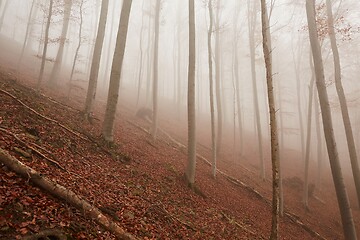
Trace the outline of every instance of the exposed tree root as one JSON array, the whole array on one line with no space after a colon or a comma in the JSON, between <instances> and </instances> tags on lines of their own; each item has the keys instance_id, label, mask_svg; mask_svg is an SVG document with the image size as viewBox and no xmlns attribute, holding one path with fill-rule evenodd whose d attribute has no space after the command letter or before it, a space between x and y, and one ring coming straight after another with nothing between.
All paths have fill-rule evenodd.
<instances>
[{"instance_id":1,"label":"exposed tree root","mask_svg":"<svg viewBox=\"0 0 360 240\"><path fill-rule=\"evenodd\" d=\"M20 162L20 161L13 157L6 151L0 148L0 161L11 170L23 177L30 180L37 186L52 194L57 197L62 199L86 214L86 216L90 216L94 220L100 225L110 232L114 234L118 239L128 239L132 240L136 239L134 236L127 232L121 227L107 217L97 208L71 191L60 185L51 181L36 171Z\"/></svg>"}]
</instances>

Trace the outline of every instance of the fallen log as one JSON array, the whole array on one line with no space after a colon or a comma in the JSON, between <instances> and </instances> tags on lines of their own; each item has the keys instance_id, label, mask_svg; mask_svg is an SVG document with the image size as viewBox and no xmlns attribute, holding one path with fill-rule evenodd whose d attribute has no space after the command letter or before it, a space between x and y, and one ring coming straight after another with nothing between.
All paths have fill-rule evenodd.
<instances>
[{"instance_id":1,"label":"fallen log","mask_svg":"<svg viewBox=\"0 0 360 240\"><path fill-rule=\"evenodd\" d=\"M33 182L37 186L57 197L64 200L71 205L83 212L94 220L100 225L113 234L119 239L135 240L136 238L112 221L102 213L99 209L92 205L88 202L77 195L72 191L67 189L61 185L55 183L42 175L33 169L27 166L12 156L6 151L0 148L0 162L13 171L19 175Z\"/></svg>"}]
</instances>

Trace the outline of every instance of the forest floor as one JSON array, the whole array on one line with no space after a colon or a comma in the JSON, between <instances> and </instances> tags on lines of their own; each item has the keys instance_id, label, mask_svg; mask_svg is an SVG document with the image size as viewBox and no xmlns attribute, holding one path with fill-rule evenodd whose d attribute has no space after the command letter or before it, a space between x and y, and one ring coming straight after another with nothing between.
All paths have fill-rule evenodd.
<instances>
[{"instance_id":1,"label":"forest floor","mask_svg":"<svg viewBox=\"0 0 360 240\"><path fill-rule=\"evenodd\" d=\"M223 147L218 166L221 171L214 180L211 176L211 167L203 160L210 157L210 151L204 145L199 145L199 152L203 157L197 157L196 183L198 191L194 192L185 185L183 178L183 173L187 162L186 149L177 145L164 131L159 131L158 139L154 142L146 131L149 127L149 122L136 117L134 112L124 102L120 104L115 127L116 145L108 147L100 139L103 105L99 102L94 113L97 119L91 124L83 121L80 110L82 106L84 96L65 101L65 92L44 88L39 92L34 90L35 79L25 74L17 74L9 63L0 58L3 62L0 69L0 148L4 149L23 163L39 172L44 176L68 188L100 209L110 218L139 239L268 239L271 226L271 180L262 181L259 177L255 157L248 154L239 161L234 163L230 148ZM26 179L20 177L0 163L0 239L20 239L26 235L37 233L41 230L56 228L67 234L68 239L116 239L113 235L100 227L83 212L39 189ZM281 218L280 229L281 239L343 239L342 228L335 194L329 170L324 169L321 191L315 190L309 200L309 209L305 210L302 204L302 181L298 171L302 166L296 151L284 151L283 156L285 215ZM185 144L186 134L182 124L163 114L159 126L179 142ZM353 207L353 213L356 226L360 226L360 211ZM352 206L356 205L354 189L350 187L349 192ZM197 136L199 142L207 138L206 134ZM247 141L245 148L254 145L251 141ZM28 149L36 148L43 156ZM267 169L267 180L271 175L271 169ZM72 131L65 130L64 126Z\"/></svg>"}]
</instances>

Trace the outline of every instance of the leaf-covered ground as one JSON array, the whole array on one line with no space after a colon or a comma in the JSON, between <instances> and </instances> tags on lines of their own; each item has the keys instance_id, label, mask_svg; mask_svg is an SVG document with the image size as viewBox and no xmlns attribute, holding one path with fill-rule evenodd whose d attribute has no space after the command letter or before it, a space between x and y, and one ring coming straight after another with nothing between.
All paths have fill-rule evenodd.
<instances>
[{"instance_id":1,"label":"leaf-covered ground","mask_svg":"<svg viewBox=\"0 0 360 240\"><path fill-rule=\"evenodd\" d=\"M78 97L68 102L64 101L64 92L44 89L39 93L32 89L35 80L25 75L17 75L6 65L0 69L0 147L8 151L19 160L81 196L101 210L126 230L140 239L268 239L271 225L271 181L260 181L257 172L257 159L250 154L246 155L239 161L234 162L230 144L224 146L219 161L219 168L224 174L219 173L215 180L210 175L211 169L202 158L198 158L196 180L198 191L192 192L183 181L183 174L186 163L186 151L160 130L157 141L153 142L146 131L150 124L142 119L136 118L126 102L121 102L116 124L116 145L111 147L104 145L100 139L101 122L104 106L104 102L99 102L95 114L96 120L91 124L84 122L78 109L81 109L83 97ZM56 228L67 234L69 239L114 239L112 235L104 230L82 212L32 185L27 179L22 179L0 164L0 239L20 239L25 235L35 233L41 230ZM310 212L304 209L301 202L302 181L297 177L302 165L295 152L287 151L284 155L284 178L285 216L281 219L280 230L281 239L342 239L342 229L334 191L328 169L324 169L322 191L316 191L314 196L310 198ZM185 143L186 135L186 127L171 116L163 115L159 126L181 143ZM208 159L210 152L206 147L209 136L203 131L199 131L199 153ZM360 227L360 211L354 209L354 221ZM352 206L356 206L353 189L349 188ZM251 136L247 136L247 149L253 146ZM270 168L266 175L270 177ZM35 110L29 110L25 105Z\"/></svg>"}]
</instances>

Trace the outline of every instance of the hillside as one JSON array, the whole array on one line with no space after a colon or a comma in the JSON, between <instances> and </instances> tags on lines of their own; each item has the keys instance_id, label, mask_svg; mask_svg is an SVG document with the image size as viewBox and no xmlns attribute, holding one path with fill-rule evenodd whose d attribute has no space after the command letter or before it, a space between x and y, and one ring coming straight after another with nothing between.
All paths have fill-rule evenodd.
<instances>
[{"instance_id":1,"label":"hillside","mask_svg":"<svg viewBox=\"0 0 360 240\"><path fill-rule=\"evenodd\" d=\"M161 130L157 139L154 143L146 131L150 124L142 119L136 118L128 103L122 102L119 108L116 126L116 145L108 146L101 141L100 134L104 104L99 102L95 114L96 120L91 124L83 122L80 111L82 102L81 95L68 101L64 100L65 91L44 89L40 93L34 90L35 79L25 72L18 74L12 68L11 58L7 58L4 51L0 73L0 148L5 150L21 162L87 200L129 233L140 239L268 239L271 223L271 181L261 181L258 177L256 163L251 155L244 156L242 160L234 163L230 147L224 147L219 163L220 172L215 180L210 175L210 167L204 160L209 157L210 152L204 144L199 145L199 152L203 157L198 157L196 179L198 191L193 192L184 184L183 175L187 158L185 149L172 140L183 142L186 137L183 125L169 116L163 115L160 124L161 128L171 134L171 138ZM55 228L66 234L69 239L114 239L115 237L93 221L85 212L71 206L65 201L57 198L33 185L31 181L20 177L1 164L0 169L0 239L20 239L25 235L37 233L41 230ZM301 203L301 181L297 176L302 165L294 151L285 151L283 161L285 205L285 216L281 219L280 231L281 239L342 239L342 229L334 191L328 169L324 170L323 188L310 198L310 211L305 210ZM360 227L360 211L353 211L356 225ZM206 142L207 136L200 133L198 140L201 144ZM349 193L353 205L355 205L353 188ZM247 141L249 149L253 142ZM266 169L269 177L270 169Z\"/></svg>"}]
</instances>

